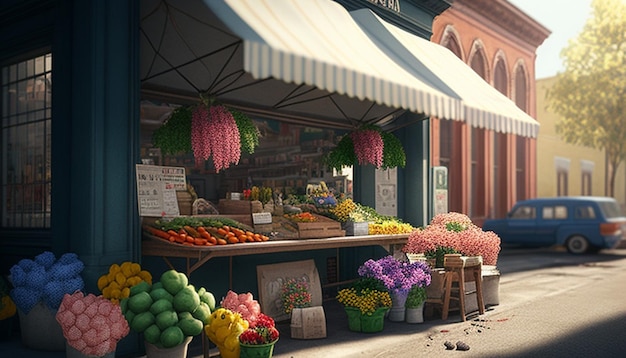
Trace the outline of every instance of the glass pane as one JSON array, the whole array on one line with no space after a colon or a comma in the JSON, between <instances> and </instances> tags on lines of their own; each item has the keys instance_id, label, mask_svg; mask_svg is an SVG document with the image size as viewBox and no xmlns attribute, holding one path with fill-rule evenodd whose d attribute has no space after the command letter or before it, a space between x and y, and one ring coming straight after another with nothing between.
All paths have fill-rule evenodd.
<instances>
[{"instance_id":1,"label":"glass pane","mask_svg":"<svg viewBox=\"0 0 626 358\"><path fill-rule=\"evenodd\" d=\"M2 135L0 164L1 172L1 217L0 226L19 228L50 228L51 190L51 71L51 56L49 54L2 68L0 82L8 84L2 86L2 126L0 130Z\"/></svg>"}]
</instances>

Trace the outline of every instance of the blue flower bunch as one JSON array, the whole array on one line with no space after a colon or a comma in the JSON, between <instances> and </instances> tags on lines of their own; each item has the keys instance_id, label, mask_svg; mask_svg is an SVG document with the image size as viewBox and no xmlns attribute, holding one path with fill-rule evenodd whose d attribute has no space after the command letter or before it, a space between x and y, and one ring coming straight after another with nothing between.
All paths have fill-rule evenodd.
<instances>
[{"instance_id":1,"label":"blue flower bunch","mask_svg":"<svg viewBox=\"0 0 626 358\"><path fill-rule=\"evenodd\" d=\"M22 259L10 269L11 279L14 288L10 292L11 297L19 309L26 314L41 301L48 307L54 310L58 309L65 294L72 294L76 291L82 291L84 287L84 281L80 275L84 268L84 264L75 253L65 253L58 260L52 252L47 251L38 255L33 259Z\"/></svg>"},{"instance_id":2,"label":"blue flower bunch","mask_svg":"<svg viewBox=\"0 0 626 358\"><path fill-rule=\"evenodd\" d=\"M359 267L358 272L359 276L364 277L371 277L377 279L382 282L385 287L392 293L407 293L413 286L425 287L431 284L431 271L429 266L423 262L419 262L411 263L397 260L390 255L377 260L369 259L364 264Z\"/></svg>"}]
</instances>

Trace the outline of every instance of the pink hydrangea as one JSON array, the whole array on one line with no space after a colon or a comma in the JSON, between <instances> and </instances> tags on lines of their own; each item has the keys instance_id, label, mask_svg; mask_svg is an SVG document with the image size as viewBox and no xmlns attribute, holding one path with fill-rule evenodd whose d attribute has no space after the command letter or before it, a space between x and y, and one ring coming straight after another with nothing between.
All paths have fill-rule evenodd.
<instances>
[{"instance_id":1,"label":"pink hydrangea","mask_svg":"<svg viewBox=\"0 0 626 358\"><path fill-rule=\"evenodd\" d=\"M221 302L222 307L241 314L242 318L248 321L249 325L253 327L261 312L261 307L257 300L254 300L253 296L250 292L246 293L238 294L231 290L229 290L227 294Z\"/></svg>"},{"instance_id":2,"label":"pink hydrangea","mask_svg":"<svg viewBox=\"0 0 626 358\"><path fill-rule=\"evenodd\" d=\"M114 351L119 340L126 336L129 332L128 322L123 318L120 307L102 296L96 296L92 294L85 295L79 291L73 294L65 294L56 315L57 320L61 326L64 335L69 345L86 355L93 356L103 356Z\"/></svg>"}]
</instances>

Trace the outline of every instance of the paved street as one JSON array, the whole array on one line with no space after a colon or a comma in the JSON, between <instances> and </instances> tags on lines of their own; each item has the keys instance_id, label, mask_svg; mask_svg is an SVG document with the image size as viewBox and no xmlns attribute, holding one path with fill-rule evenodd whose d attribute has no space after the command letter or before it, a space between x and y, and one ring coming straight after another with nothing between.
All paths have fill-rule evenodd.
<instances>
[{"instance_id":1,"label":"paved street","mask_svg":"<svg viewBox=\"0 0 626 358\"><path fill-rule=\"evenodd\" d=\"M561 250L549 249L503 249L498 265L500 272L500 305L493 307L481 316L462 322L454 312L446 322L436 316L419 325L386 321L383 332L370 334L350 332L347 327L347 319L341 306L334 301L324 302L327 325L327 339L297 340L290 338L289 322L278 324L281 336L274 353L274 358L361 357L435 357L623 357L626 352L626 249L603 251L596 255L572 256ZM17 357L58 358L65 357L64 352L42 352L22 348L18 340L0 343L0 357ZM444 341L456 342L461 341L469 345L470 351L445 350ZM188 357L199 358L203 356L199 339L193 340ZM218 350L212 349L211 354L216 355Z\"/></svg>"}]
</instances>

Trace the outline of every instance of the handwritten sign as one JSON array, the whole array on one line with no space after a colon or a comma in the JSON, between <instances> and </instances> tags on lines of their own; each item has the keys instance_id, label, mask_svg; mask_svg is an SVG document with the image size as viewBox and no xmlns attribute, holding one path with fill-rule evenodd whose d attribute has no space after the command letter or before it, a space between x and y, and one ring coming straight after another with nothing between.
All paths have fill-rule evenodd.
<instances>
[{"instance_id":1,"label":"handwritten sign","mask_svg":"<svg viewBox=\"0 0 626 358\"><path fill-rule=\"evenodd\" d=\"M180 215L176 193L177 190L186 190L186 181L185 168L181 167L170 167L136 164L136 174L139 212L141 216L150 216L154 217L171 216L176 216Z\"/></svg>"}]
</instances>

